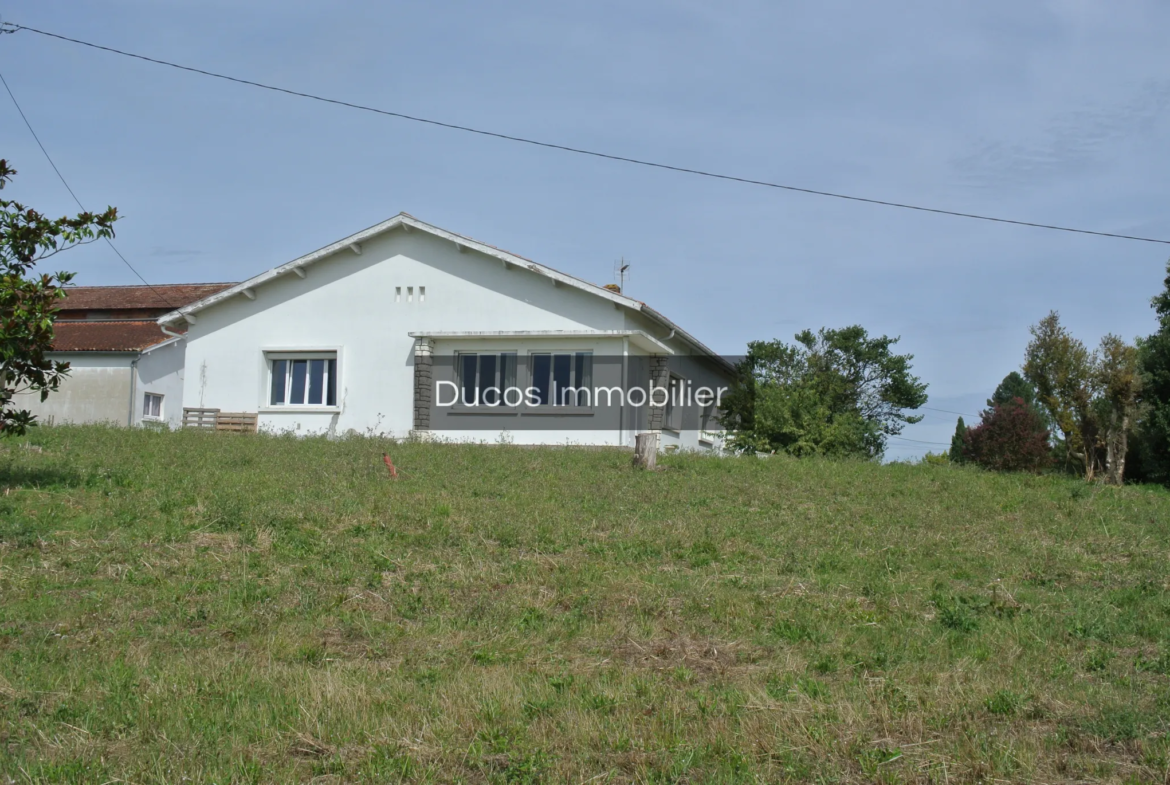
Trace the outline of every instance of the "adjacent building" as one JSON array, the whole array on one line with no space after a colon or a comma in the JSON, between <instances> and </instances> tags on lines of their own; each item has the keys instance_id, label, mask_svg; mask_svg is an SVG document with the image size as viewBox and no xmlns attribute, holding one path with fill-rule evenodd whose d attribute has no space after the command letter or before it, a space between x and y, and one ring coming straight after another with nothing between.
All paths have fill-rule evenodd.
<instances>
[{"instance_id":1,"label":"adjacent building","mask_svg":"<svg viewBox=\"0 0 1170 785\"><path fill-rule=\"evenodd\" d=\"M38 394L17 395L16 403L47 423L105 423L121 425L164 423L177 427L182 417L183 376L185 347L179 335L166 333L156 321L161 315L230 287L230 283L149 286L70 287L60 308L50 359L69 362L71 370L59 389L42 402Z\"/></svg>"}]
</instances>

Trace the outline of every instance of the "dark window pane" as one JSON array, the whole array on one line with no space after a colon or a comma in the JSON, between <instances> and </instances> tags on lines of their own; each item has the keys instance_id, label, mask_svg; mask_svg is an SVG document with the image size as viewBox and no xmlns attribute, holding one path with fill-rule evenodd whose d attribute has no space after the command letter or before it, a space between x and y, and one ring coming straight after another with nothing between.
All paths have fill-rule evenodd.
<instances>
[{"instance_id":1,"label":"dark window pane","mask_svg":"<svg viewBox=\"0 0 1170 785\"><path fill-rule=\"evenodd\" d=\"M479 381L480 401L485 405L497 405L499 396L496 370L497 363L497 355L485 354L479 356ZM498 389L489 392L492 387Z\"/></svg>"},{"instance_id":2,"label":"dark window pane","mask_svg":"<svg viewBox=\"0 0 1170 785\"><path fill-rule=\"evenodd\" d=\"M291 388L288 400L289 404L304 404L305 398L307 367L308 361L304 360L293 360L291 363Z\"/></svg>"},{"instance_id":3,"label":"dark window pane","mask_svg":"<svg viewBox=\"0 0 1170 785\"><path fill-rule=\"evenodd\" d=\"M321 359L309 360L309 386L308 403L318 405L323 402L325 367L325 360Z\"/></svg>"},{"instance_id":4,"label":"dark window pane","mask_svg":"<svg viewBox=\"0 0 1170 785\"><path fill-rule=\"evenodd\" d=\"M500 384L503 389L502 393L506 392L508 389L516 386L516 370L517 356L513 353L504 353L500 355ZM507 398L515 403L518 396L514 393Z\"/></svg>"},{"instance_id":5,"label":"dark window pane","mask_svg":"<svg viewBox=\"0 0 1170 785\"><path fill-rule=\"evenodd\" d=\"M270 403L273 405L281 405L285 403L285 399L287 368L287 361L283 360L274 360L272 364L272 383Z\"/></svg>"},{"instance_id":6,"label":"dark window pane","mask_svg":"<svg viewBox=\"0 0 1170 785\"><path fill-rule=\"evenodd\" d=\"M665 412L666 427L673 430L681 430L681 425L684 390L684 380L677 377L671 377L669 384L670 395Z\"/></svg>"},{"instance_id":7,"label":"dark window pane","mask_svg":"<svg viewBox=\"0 0 1170 785\"><path fill-rule=\"evenodd\" d=\"M475 354L464 354L460 356L461 364L461 387L462 403L465 405L474 405L476 402L476 379L477 357Z\"/></svg>"},{"instance_id":8,"label":"dark window pane","mask_svg":"<svg viewBox=\"0 0 1170 785\"><path fill-rule=\"evenodd\" d=\"M336 370L337 361L334 359L327 360L327 373L328 377L327 388L327 400L326 402L328 406L336 406L337 375Z\"/></svg>"},{"instance_id":9,"label":"dark window pane","mask_svg":"<svg viewBox=\"0 0 1170 785\"><path fill-rule=\"evenodd\" d=\"M552 370L554 397L554 405L565 405L573 402L568 400L565 391L571 385L570 376L572 356L567 354L558 354L553 356L553 366Z\"/></svg>"},{"instance_id":10,"label":"dark window pane","mask_svg":"<svg viewBox=\"0 0 1170 785\"><path fill-rule=\"evenodd\" d=\"M591 353L580 352L575 355L574 370L574 384L579 390L576 397L575 405L590 405L592 401L592 375L591 371L592 357Z\"/></svg>"},{"instance_id":11,"label":"dark window pane","mask_svg":"<svg viewBox=\"0 0 1170 785\"><path fill-rule=\"evenodd\" d=\"M531 355L532 369L532 386L536 391L535 397L539 405L546 405L551 403L549 386L551 365L551 356L547 354L537 354Z\"/></svg>"}]
</instances>

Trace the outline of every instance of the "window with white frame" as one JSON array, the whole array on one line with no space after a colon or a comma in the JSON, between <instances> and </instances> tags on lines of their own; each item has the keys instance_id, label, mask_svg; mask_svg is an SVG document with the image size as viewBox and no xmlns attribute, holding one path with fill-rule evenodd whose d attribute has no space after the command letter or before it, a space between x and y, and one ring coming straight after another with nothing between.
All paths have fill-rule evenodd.
<instances>
[{"instance_id":1,"label":"window with white frame","mask_svg":"<svg viewBox=\"0 0 1170 785\"><path fill-rule=\"evenodd\" d=\"M563 353L535 353L528 355L531 372L531 384L538 405L586 407L592 406L592 352L567 352Z\"/></svg>"},{"instance_id":2,"label":"window with white frame","mask_svg":"<svg viewBox=\"0 0 1170 785\"><path fill-rule=\"evenodd\" d=\"M162 415L163 395L154 393L144 393L143 414L143 419L154 420L162 420Z\"/></svg>"},{"instance_id":3,"label":"window with white frame","mask_svg":"<svg viewBox=\"0 0 1170 785\"><path fill-rule=\"evenodd\" d=\"M271 353L267 356L270 375L269 406L332 407L337 406L337 361L336 352L307 352L303 353Z\"/></svg>"},{"instance_id":4,"label":"window with white frame","mask_svg":"<svg viewBox=\"0 0 1170 785\"><path fill-rule=\"evenodd\" d=\"M457 372L459 377L460 403L469 406L483 405L488 406L519 406L520 396L516 386L516 374L517 354L513 352L461 352L458 356Z\"/></svg>"}]
</instances>

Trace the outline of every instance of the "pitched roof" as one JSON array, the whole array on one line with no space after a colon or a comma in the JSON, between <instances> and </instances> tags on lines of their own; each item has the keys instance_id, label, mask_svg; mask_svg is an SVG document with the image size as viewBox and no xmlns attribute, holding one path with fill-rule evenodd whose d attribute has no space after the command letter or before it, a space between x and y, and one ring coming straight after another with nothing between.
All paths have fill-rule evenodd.
<instances>
[{"instance_id":1,"label":"pitched roof","mask_svg":"<svg viewBox=\"0 0 1170 785\"><path fill-rule=\"evenodd\" d=\"M55 323L52 350L58 352L87 352L91 351L118 352L132 352L142 350L173 338L162 332L158 322L151 320L62 320Z\"/></svg>"},{"instance_id":2,"label":"pitched roof","mask_svg":"<svg viewBox=\"0 0 1170 785\"><path fill-rule=\"evenodd\" d=\"M170 309L179 308L234 286L234 283L205 283L201 284L169 284L149 286L79 286L65 288L67 295L58 307L62 310Z\"/></svg>"},{"instance_id":3,"label":"pitched roof","mask_svg":"<svg viewBox=\"0 0 1170 785\"><path fill-rule=\"evenodd\" d=\"M461 249L471 249L518 268L522 268L555 281L584 291L645 315L697 350L729 369L731 364L663 315L640 301L545 266L520 256L424 222L403 212L385 221L239 283L225 288L164 315L159 318L159 323L172 325L182 320L194 325L197 312L240 294L252 297L254 288L278 277L295 273L304 276L304 268L345 250L360 254L362 243L394 229L419 230L455 243Z\"/></svg>"}]
</instances>

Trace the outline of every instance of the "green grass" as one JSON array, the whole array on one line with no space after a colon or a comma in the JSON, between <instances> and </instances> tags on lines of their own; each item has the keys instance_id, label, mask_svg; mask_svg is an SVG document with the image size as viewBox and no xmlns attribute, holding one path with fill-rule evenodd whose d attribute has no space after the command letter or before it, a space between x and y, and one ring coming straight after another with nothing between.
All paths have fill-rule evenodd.
<instances>
[{"instance_id":1,"label":"green grass","mask_svg":"<svg viewBox=\"0 0 1170 785\"><path fill-rule=\"evenodd\" d=\"M1170 495L1159 489L1092 487L1068 478L993 474L957 467L666 456L660 473L634 471L625 452L286 438L47 427L25 439L0 442L0 782L363 782L614 783L1070 781L1164 782L1170 765ZM380 454L389 451L403 476L389 482Z\"/></svg>"}]
</instances>

